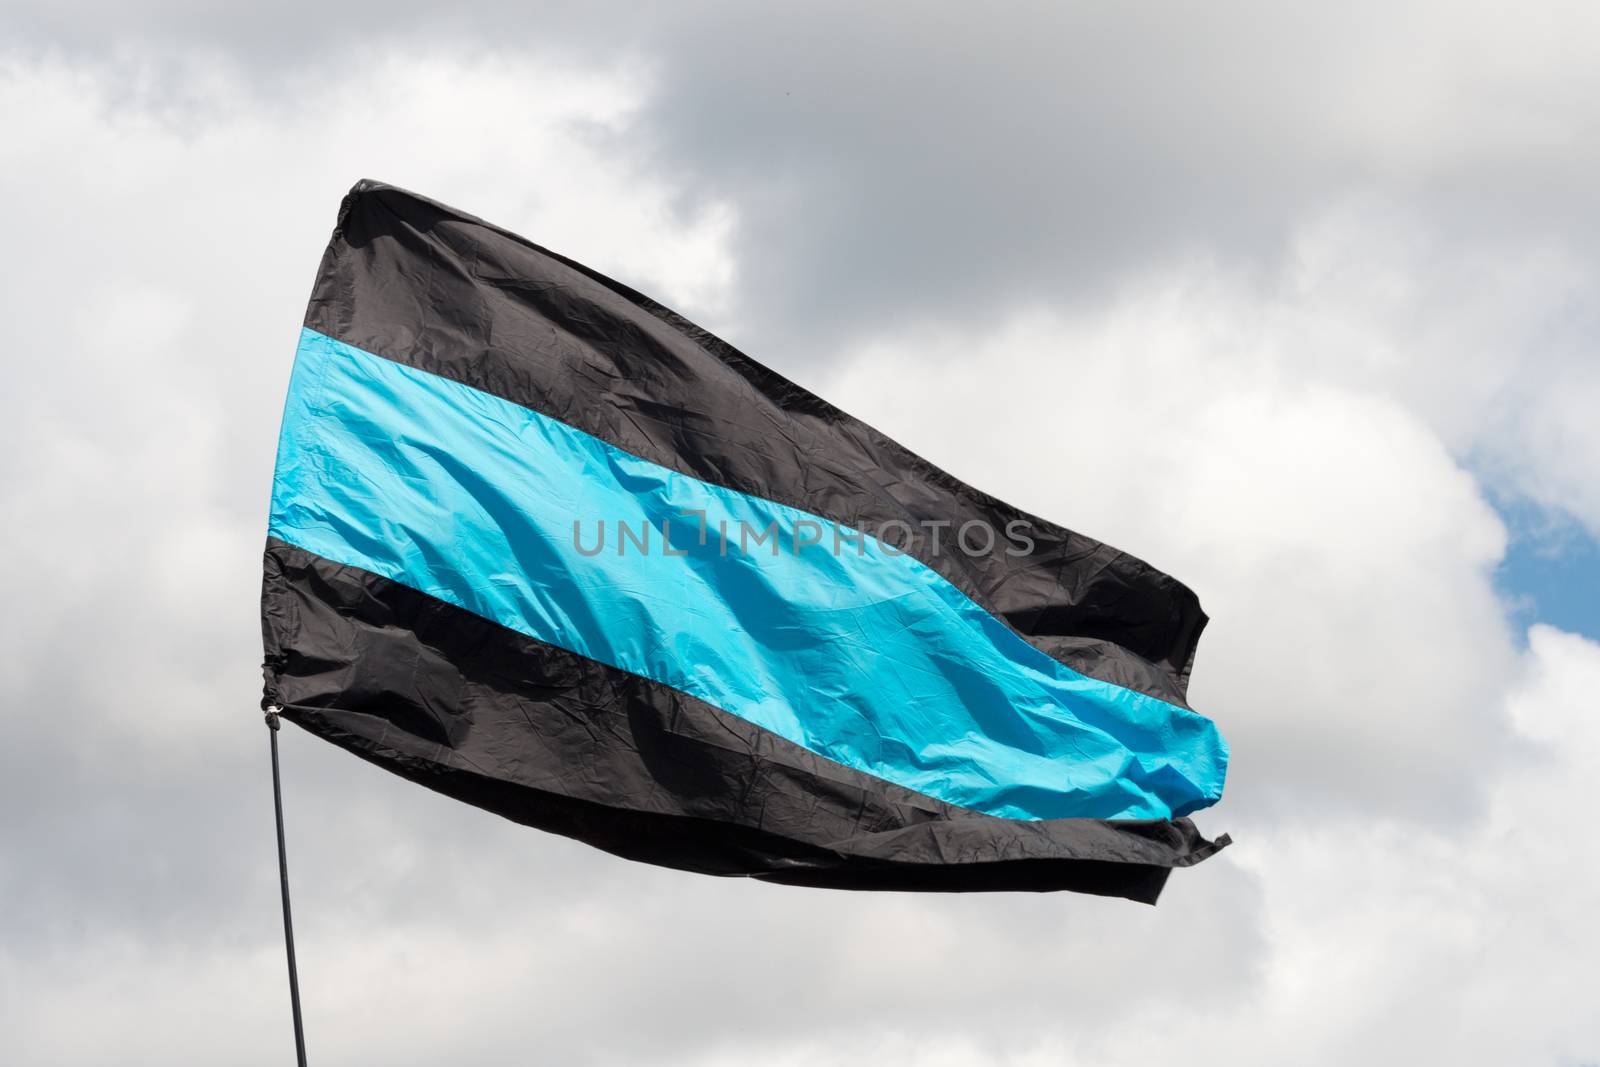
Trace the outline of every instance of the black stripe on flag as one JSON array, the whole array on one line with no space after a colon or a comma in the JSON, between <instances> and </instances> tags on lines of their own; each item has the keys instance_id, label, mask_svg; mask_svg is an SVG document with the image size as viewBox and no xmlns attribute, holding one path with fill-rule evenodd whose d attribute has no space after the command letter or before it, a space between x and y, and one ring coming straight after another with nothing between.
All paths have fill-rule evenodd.
<instances>
[{"instance_id":1,"label":"black stripe on flag","mask_svg":"<svg viewBox=\"0 0 1600 1067\"><path fill-rule=\"evenodd\" d=\"M287 430L274 502L274 532L397 578L337 562L275 537L266 547L263 604L267 683L264 701L298 724L393 772L511 819L582 840L625 857L706 873L851 889L1083 891L1154 902L1171 869L1199 862L1228 842L1204 840L1189 819L1006 818L950 803L841 762L857 756L770 719L765 727L674 687L689 683L608 654L608 645L568 642L570 621L514 630L527 616L484 610L471 593L531 573L520 550L476 573L478 585L449 592L390 562L422 556L441 574L461 576L437 549L459 539L459 517L425 535L390 512L393 496L380 493L372 515L336 511L363 486L398 477L422 526L452 488L465 508L480 503L466 484L488 476L453 447L410 441L414 431L382 413L410 411L421 387L362 416L351 407L360 389L327 398L302 359L298 438ZM1205 720L1181 710L1204 615L1190 590L1135 557L1016 509L974 489L629 288L472 217L386 185L362 181L346 197L306 314L310 351L343 342L355 385L404 368L527 410L654 466L859 530L1024 526L1032 552L934 550L927 535L911 540L910 553L1033 646L1030 650L988 619L977 631L1111 685L1112 703L1163 706L1190 729L1207 803L1219 796L1227 749ZM928 736L874 735L914 763L931 758L935 786L949 777L938 761L983 743L1029 750L1029 698L987 723L1022 724L1014 734L950 736L947 719L921 712L920 690L903 702L932 727ZM1160 728L1128 727L1153 741L1148 766L1130 758L1120 773L1143 789L1196 799L1167 758L1176 745ZM1041 784L990 776L996 786L1071 797L1087 789L1069 758ZM473 429L517 421L464 396L444 422ZM451 480L425 485L390 446L453 462ZM951 721L968 706L965 656L926 673L950 673ZM797 718L816 720L804 673L783 699ZM773 654L735 625L728 645L742 657ZM525 485L516 452L495 476ZM552 590L548 573L531 589L531 604ZM599 581L602 570L578 566L574 581ZM912 633L921 616L894 621L894 633ZM481 499L498 507L510 499L488 486ZM771 665L740 657L752 676ZM346 537L307 541L318 528ZM693 655L678 668L711 670ZM383 550L349 554L361 542Z\"/></svg>"},{"instance_id":2,"label":"black stripe on flag","mask_svg":"<svg viewBox=\"0 0 1600 1067\"><path fill-rule=\"evenodd\" d=\"M1182 706L1198 639L1207 620L1193 592L1132 555L1017 509L961 481L639 293L508 232L414 194L363 180L346 196L306 314L306 326L358 348L471 386L567 423L641 458L712 483L791 506L862 531L900 522L919 533L907 546L912 553L1042 651L1081 673ZM1000 534L1020 521L1035 544L1026 555L1009 554L1010 542L998 535L991 550L973 555L950 547L956 531L973 520ZM932 551L933 530L942 530L943 550Z\"/></svg>"},{"instance_id":3,"label":"black stripe on flag","mask_svg":"<svg viewBox=\"0 0 1600 1067\"><path fill-rule=\"evenodd\" d=\"M1198 863L1228 842L1204 840L1190 820L1006 820L955 807L833 762L676 690L543 643L383 577L334 563L277 540L265 552L263 614L267 653L267 703L282 707L284 717L380 766L448 795L531 826L579 839L623 857L709 874L750 876L781 883L850 889L983 890L1073 890L1154 903L1171 869Z\"/></svg>"}]
</instances>

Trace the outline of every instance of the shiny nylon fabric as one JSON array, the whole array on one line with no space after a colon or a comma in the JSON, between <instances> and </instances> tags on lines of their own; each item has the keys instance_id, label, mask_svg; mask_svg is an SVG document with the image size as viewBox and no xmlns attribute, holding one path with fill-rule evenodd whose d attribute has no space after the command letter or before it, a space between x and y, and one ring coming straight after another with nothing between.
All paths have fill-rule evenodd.
<instances>
[{"instance_id":1,"label":"shiny nylon fabric","mask_svg":"<svg viewBox=\"0 0 1600 1067\"><path fill-rule=\"evenodd\" d=\"M360 182L345 199L308 308L305 326L356 347L457 381L558 419L639 457L712 483L801 509L857 530L877 530L899 521L920 532L907 550L1042 651L1084 674L1183 705L1190 668L1206 618L1192 590L1126 552L1015 508L965 483L641 294L573 261L453 209L380 183ZM1024 522L1035 545L1026 555L1009 555L1002 540L988 553L932 552L932 524L945 523L945 538L971 520L1004 532L1015 521Z\"/></svg>"},{"instance_id":2,"label":"shiny nylon fabric","mask_svg":"<svg viewBox=\"0 0 1600 1067\"><path fill-rule=\"evenodd\" d=\"M1190 819L1007 821L949 805L839 765L673 689L548 645L388 579L270 540L266 549L263 612L267 636L268 699L289 720L393 773L515 821L574 838L628 859L709 874L840 889L948 891L1077 891L1154 902L1172 869L1200 862L1228 842L1202 838Z\"/></svg>"},{"instance_id":3,"label":"shiny nylon fabric","mask_svg":"<svg viewBox=\"0 0 1600 1067\"><path fill-rule=\"evenodd\" d=\"M922 563L852 531L850 542L800 544L822 528L812 515L667 471L536 412L304 330L284 421L269 533L324 557L379 573L538 639L679 689L832 760L951 803L1005 818L1167 818L1206 806L1220 797L1228 754L1212 723L1191 711L1079 674L1030 646ZM727 551L715 535L700 544L685 516L693 513L712 530L738 529L745 544ZM581 550L577 534L584 524L611 523L616 544ZM771 550L750 546L743 531L771 531ZM618 527L637 531L631 548ZM666 541L678 521L678 547Z\"/></svg>"},{"instance_id":4,"label":"shiny nylon fabric","mask_svg":"<svg viewBox=\"0 0 1600 1067\"><path fill-rule=\"evenodd\" d=\"M1188 819L1007 818L948 803L819 754L670 685L543 641L362 567L351 567L275 538L268 545L263 601L268 703L284 706L285 717L384 767L481 807L637 859L700 871L845 888L1078 890L1153 901L1171 868L1197 862L1227 842L1202 839ZM346 198L308 309L307 327L389 361L460 383L574 427L630 455L717 486L858 528L889 518L952 523L981 518L998 530L1020 515L1033 521L1039 550L1026 560L911 554L1024 642L1074 672L1179 710L1203 616L1191 592L1131 556L1009 508L958 481L631 290L474 219L399 190L364 181Z\"/></svg>"}]
</instances>

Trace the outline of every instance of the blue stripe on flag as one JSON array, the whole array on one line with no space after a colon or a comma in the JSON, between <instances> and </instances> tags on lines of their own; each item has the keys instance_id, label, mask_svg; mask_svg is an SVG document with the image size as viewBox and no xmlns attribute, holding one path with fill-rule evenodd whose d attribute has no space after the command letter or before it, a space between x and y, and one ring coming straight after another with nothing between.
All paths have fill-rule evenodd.
<instances>
[{"instance_id":1,"label":"blue stripe on flag","mask_svg":"<svg viewBox=\"0 0 1600 1067\"><path fill-rule=\"evenodd\" d=\"M302 332L279 445L270 534L315 554L389 578L547 643L678 689L839 763L953 804L1005 818L1168 818L1206 806L1221 796L1228 750L1211 721L1191 711L1075 672L1033 647L926 565L866 535L859 553L848 529L835 552L834 525L804 511L710 484L633 456L568 425L470 387L367 353L308 329ZM740 547L738 530L763 531L775 523L783 544ZM592 555L603 519L606 547ZM718 540L719 523L729 531L726 554Z\"/></svg>"}]
</instances>

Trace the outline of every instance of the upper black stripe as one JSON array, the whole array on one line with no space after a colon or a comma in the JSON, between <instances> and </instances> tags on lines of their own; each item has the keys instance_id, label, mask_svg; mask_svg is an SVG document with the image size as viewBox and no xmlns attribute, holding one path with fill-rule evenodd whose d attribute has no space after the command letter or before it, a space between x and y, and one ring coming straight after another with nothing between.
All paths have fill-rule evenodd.
<instances>
[{"instance_id":1,"label":"upper black stripe","mask_svg":"<svg viewBox=\"0 0 1600 1067\"><path fill-rule=\"evenodd\" d=\"M396 582L324 559L282 542L270 540L265 555L263 621L267 652L267 701L295 722L397 773L512 819L580 839L627 857L685 869L843 888L1080 890L1153 901L1170 868L1198 862L1222 845L1204 840L1190 821L1009 820L962 809L844 767L678 691L529 638Z\"/></svg>"},{"instance_id":2,"label":"upper black stripe","mask_svg":"<svg viewBox=\"0 0 1600 1067\"><path fill-rule=\"evenodd\" d=\"M987 555L932 550L927 537L912 541L910 551L1044 652L1083 673L1181 705L1205 615L1187 587L1126 553L1014 508L971 487L628 287L465 214L392 187L361 181L346 197L310 302L305 325L359 348L461 382L561 420L644 459L716 484L793 506L857 529L878 529L889 521L951 523L945 535L974 519L1002 532L1014 520L1026 521L1036 545L1030 555L1008 556L1001 542Z\"/></svg>"}]
</instances>

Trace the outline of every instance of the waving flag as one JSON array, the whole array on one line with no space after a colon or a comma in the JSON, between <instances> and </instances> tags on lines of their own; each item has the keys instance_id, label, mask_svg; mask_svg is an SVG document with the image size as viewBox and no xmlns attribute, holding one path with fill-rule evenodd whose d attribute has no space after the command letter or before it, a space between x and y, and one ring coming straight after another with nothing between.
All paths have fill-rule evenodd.
<instances>
[{"instance_id":1,"label":"waving flag","mask_svg":"<svg viewBox=\"0 0 1600 1067\"><path fill-rule=\"evenodd\" d=\"M932 890L1067 889L1154 901L1172 868L1199 862L1227 841L1206 841L1185 816L1221 797L1228 750L1210 721L1188 708L1184 694L1204 616L1189 589L1133 557L984 495L626 286L479 220L392 187L362 181L346 197L314 288L293 371L278 452L263 584L266 698L285 718L394 772L482 808L638 860L702 872L839 888Z\"/></svg>"}]
</instances>

